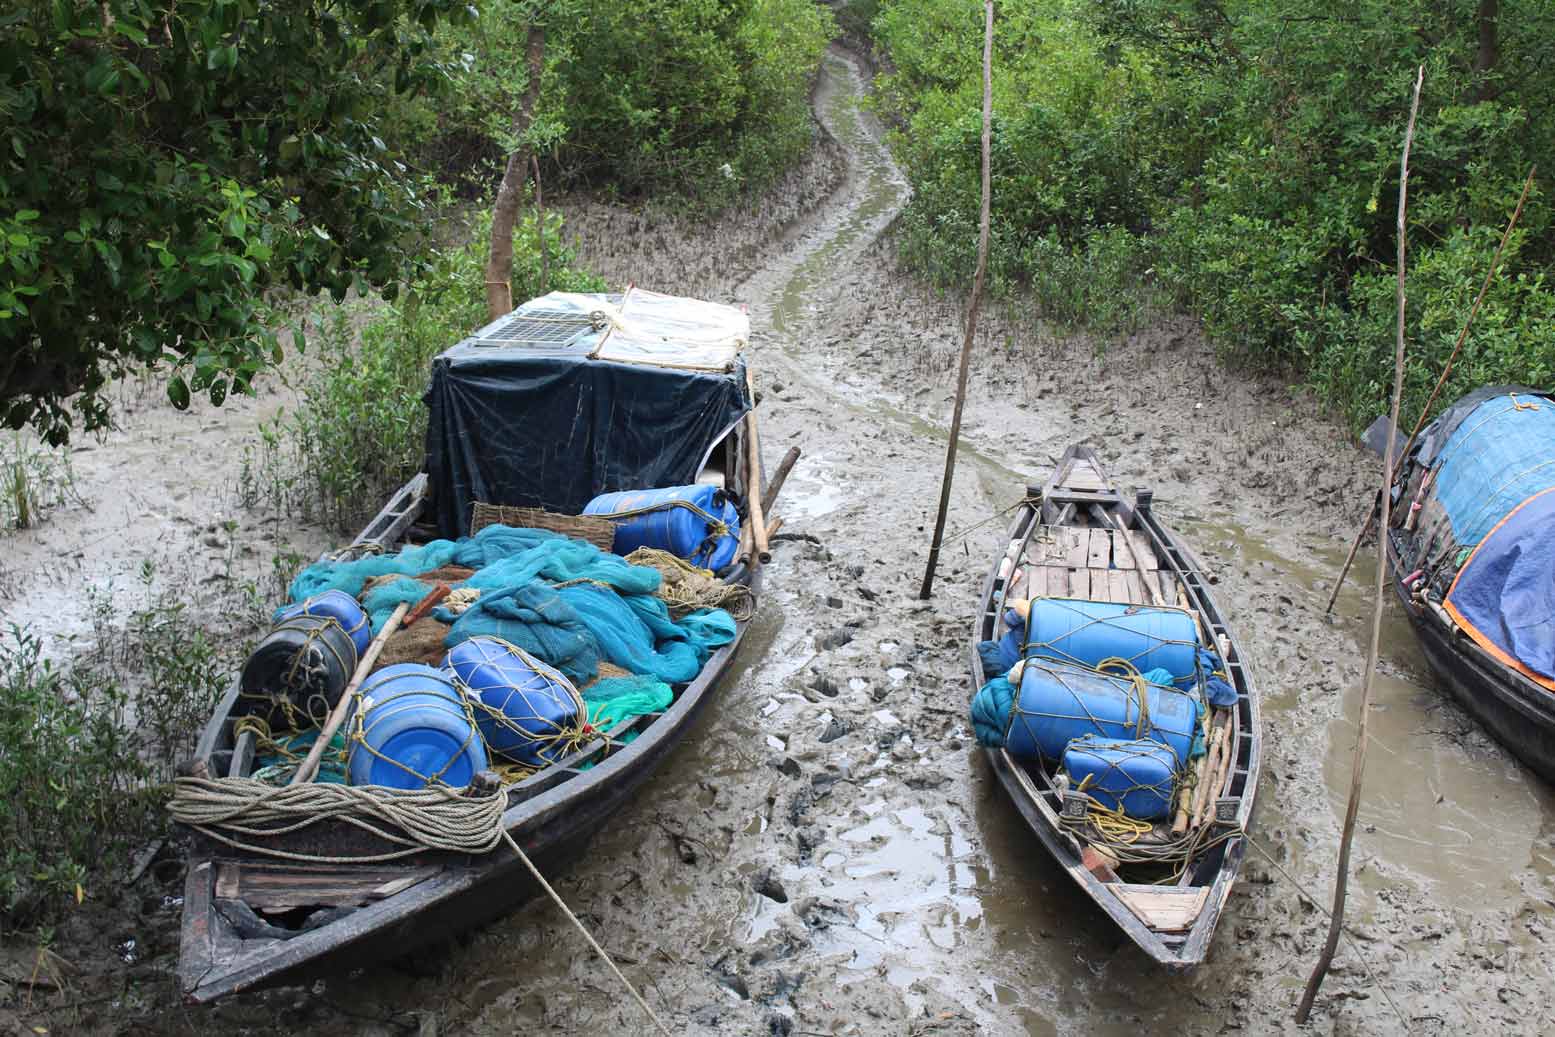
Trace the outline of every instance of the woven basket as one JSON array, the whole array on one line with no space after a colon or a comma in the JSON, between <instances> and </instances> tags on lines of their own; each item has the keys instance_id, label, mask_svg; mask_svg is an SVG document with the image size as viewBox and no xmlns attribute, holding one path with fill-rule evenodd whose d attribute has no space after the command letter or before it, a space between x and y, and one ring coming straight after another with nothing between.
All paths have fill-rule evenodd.
<instances>
[{"instance_id":1,"label":"woven basket","mask_svg":"<svg viewBox=\"0 0 1555 1037\"><path fill-rule=\"evenodd\" d=\"M512 527L544 529L589 542L606 552L612 551L615 529L614 524L606 518L595 516L567 516L535 508L487 504L483 502L473 502L470 531L472 535L488 525L500 524Z\"/></svg>"}]
</instances>

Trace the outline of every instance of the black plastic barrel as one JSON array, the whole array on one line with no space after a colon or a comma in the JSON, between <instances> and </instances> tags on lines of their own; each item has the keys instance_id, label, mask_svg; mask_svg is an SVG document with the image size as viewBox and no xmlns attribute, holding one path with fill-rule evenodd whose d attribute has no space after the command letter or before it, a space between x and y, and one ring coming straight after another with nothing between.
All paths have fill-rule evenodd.
<instances>
[{"instance_id":1,"label":"black plastic barrel","mask_svg":"<svg viewBox=\"0 0 1555 1037\"><path fill-rule=\"evenodd\" d=\"M259 644L242 669L236 714L262 716L273 731L299 730L322 725L356 669L358 658L356 646L349 632L334 618L321 615L295 615L280 622Z\"/></svg>"}]
</instances>

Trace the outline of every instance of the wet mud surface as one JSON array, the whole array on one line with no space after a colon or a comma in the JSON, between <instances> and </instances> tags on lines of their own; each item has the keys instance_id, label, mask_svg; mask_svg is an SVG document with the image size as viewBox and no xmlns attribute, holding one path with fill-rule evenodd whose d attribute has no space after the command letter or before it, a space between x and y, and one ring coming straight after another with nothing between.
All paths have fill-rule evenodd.
<instances>
[{"instance_id":1,"label":"wet mud surface","mask_svg":"<svg viewBox=\"0 0 1555 1037\"><path fill-rule=\"evenodd\" d=\"M805 450L774 511L785 519L758 616L738 665L693 735L555 886L678 1034L1084 1034L1301 1032L1289 1019L1327 929L1324 913L1296 884L1327 905L1348 777L1376 556L1363 552L1332 620L1322 607L1374 478L1374 463L1283 386L1222 367L1189 322L1167 317L1127 340L1101 343L1058 337L993 308L982 319L945 548L932 601L916 600L937 496L961 334L961 302L920 290L893 262L882 236L907 191L856 103L862 85L850 58L834 52L816 92L816 109L829 134L794 198L767 203L734 226L707 228L594 206L570 224L587 232L583 259L609 278L746 303L756 331L753 359L768 463L794 443ZM1124 487L1155 489L1157 510L1201 556L1263 691L1266 760L1253 838L1274 861L1251 852L1204 967L1182 977L1159 971L1074 891L1000 793L965 720L972 618L985 569L1004 544L1005 512L1073 441L1092 444ZM1402 615L1389 612L1351 892L1349 929L1307 1031L1326 1033L1492 1033L1541 1030L1555 1006L1549 942L1555 929L1555 799L1435 688ZM150 909L139 923L154 950L131 999L104 1000L83 1028L100 1032L561 1033L650 1032L645 1020L552 906L541 902L408 962L198 1010L174 1006L167 978L176 908ZM82 569L111 563L88 553Z\"/></svg>"}]
</instances>

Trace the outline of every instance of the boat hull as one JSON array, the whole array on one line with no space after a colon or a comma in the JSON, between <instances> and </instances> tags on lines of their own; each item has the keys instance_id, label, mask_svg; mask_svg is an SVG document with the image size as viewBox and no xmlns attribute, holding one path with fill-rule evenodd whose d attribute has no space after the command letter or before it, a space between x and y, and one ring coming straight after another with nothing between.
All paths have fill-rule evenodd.
<instances>
[{"instance_id":1,"label":"boat hull","mask_svg":"<svg viewBox=\"0 0 1555 1037\"><path fill-rule=\"evenodd\" d=\"M1404 574L1395 542L1390 538L1388 558L1391 582L1428 663L1442 688L1520 761L1547 782L1555 784L1555 695L1492 657L1469 638L1446 627L1416 601L1402 581Z\"/></svg>"}]
</instances>

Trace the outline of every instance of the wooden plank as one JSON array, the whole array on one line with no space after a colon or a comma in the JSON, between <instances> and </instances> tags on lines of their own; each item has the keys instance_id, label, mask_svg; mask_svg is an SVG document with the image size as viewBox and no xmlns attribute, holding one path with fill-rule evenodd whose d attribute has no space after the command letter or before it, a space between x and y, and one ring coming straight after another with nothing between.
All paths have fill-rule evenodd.
<instances>
[{"instance_id":1,"label":"wooden plank","mask_svg":"<svg viewBox=\"0 0 1555 1037\"><path fill-rule=\"evenodd\" d=\"M1109 599L1114 602L1139 603L1140 599L1132 594L1127 578L1136 574L1118 569L1108 570L1107 576L1109 588Z\"/></svg>"},{"instance_id":2,"label":"wooden plank","mask_svg":"<svg viewBox=\"0 0 1555 1037\"><path fill-rule=\"evenodd\" d=\"M1059 597L1076 597L1076 577L1079 570L1068 568L1050 567L1048 572L1050 596Z\"/></svg>"},{"instance_id":3,"label":"wooden plank","mask_svg":"<svg viewBox=\"0 0 1555 1037\"><path fill-rule=\"evenodd\" d=\"M1025 595L1031 599L1048 596L1048 566L1032 566L1025 570L1026 576L1023 588Z\"/></svg>"},{"instance_id":4,"label":"wooden plank","mask_svg":"<svg viewBox=\"0 0 1555 1037\"><path fill-rule=\"evenodd\" d=\"M1087 597L1094 601L1111 601L1108 574L1108 570L1091 568L1084 571L1087 577L1088 587Z\"/></svg>"},{"instance_id":5,"label":"wooden plank","mask_svg":"<svg viewBox=\"0 0 1555 1037\"><path fill-rule=\"evenodd\" d=\"M1209 887L1162 887L1120 883L1108 885L1108 889L1143 922L1154 931L1178 932L1190 929L1201 913L1209 892Z\"/></svg>"},{"instance_id":6,"label":"wooden plank","mask_svg":"<svg viewBox=\"0 0 1555 1037\"><path fill-rule=\"evenodd\" d=\"M1111 538L1109 529L1089 529L1087 564L1089 568L1104 570L1109 569L1111 562Z\"/></svg>"},{"instance_id":7,"label":"wooden plank","mask_svg":"<svg viewBox=\"0 0 1555 1037\"><path fill-rule=\"evenodd\" d=\"M1146 535L1139 530L1127 530L1123 532L1128 538L1133 547L1140 564L1148 570L1158 570L1160 566L1159 560Z\"/></svg>"},{"instance_id":8,"label":"wooden plank","mask_svg":"<svg viewBox=\"0 0 1555 1037\"><path fill-rule=\"evenodd\" d=\"M1064 537L1064 559L1067 566L1074 569L1082 569L1088 567L1089 539L1086 530L1065 526L1062 530Z\"/></svg>"},{"instance_id":9,"label":"wooden plank","mask_svg":"<svg viewBox=\"0 0 1555 1037\"><path fill-rule=\"evenodd\" d=\"M1061 485L1071 489L1091 491L1099 491L1107 488L1098 471L1089 461L1077 460Z\"/></svg>"},{"instance_id":10,"label":"wooden plank","mask_svg":"<svg viewBox=\"0 0 1555 1037\"><path fill-rule=\"evenodd\" d=\"M216 895L222 899L241 899L257 911L278 912L309 906L360 906L401 892L441 871L437 866L354 865L348 868L290 866L224 862L218 865Z\"/></svg>"},{"instance_id":11,"label":"wooden plank","mask_svg":"<svg viewBox=\"0 0 1555 1037\"><path fill-rule=\"evenodd\" d=\"M1175 604L1177 599L1178 584L1174 575L1170 570L1160 570L1159 577L1163 602L1169 604Z\"/></svg>"},{"instance_id":12,"label":"wooden plank","mask_svg":"<svg viewBox=\"0 0 1555 1037\"><path fill-rule=\"evenodd\" d=\"M1026 560L1036 564L1043 564L1061 558L1061 550L1055 530L1051 527L1044 526L1035 531L1027 543L1024 556Z\"/></svg>"},{"instance_id":13,"label":"wooden plank","mask_svg":"<svg viewBox=\"0 0 1555 1037\"><path fill-rule=\"evenodd\" d=\"M1125 571L1123 575L1127 589L1127 600L1132 603L1139 604L1148 604L1144 586L1139 574L1134 571Z\"/></svg>"}]
</instances>

